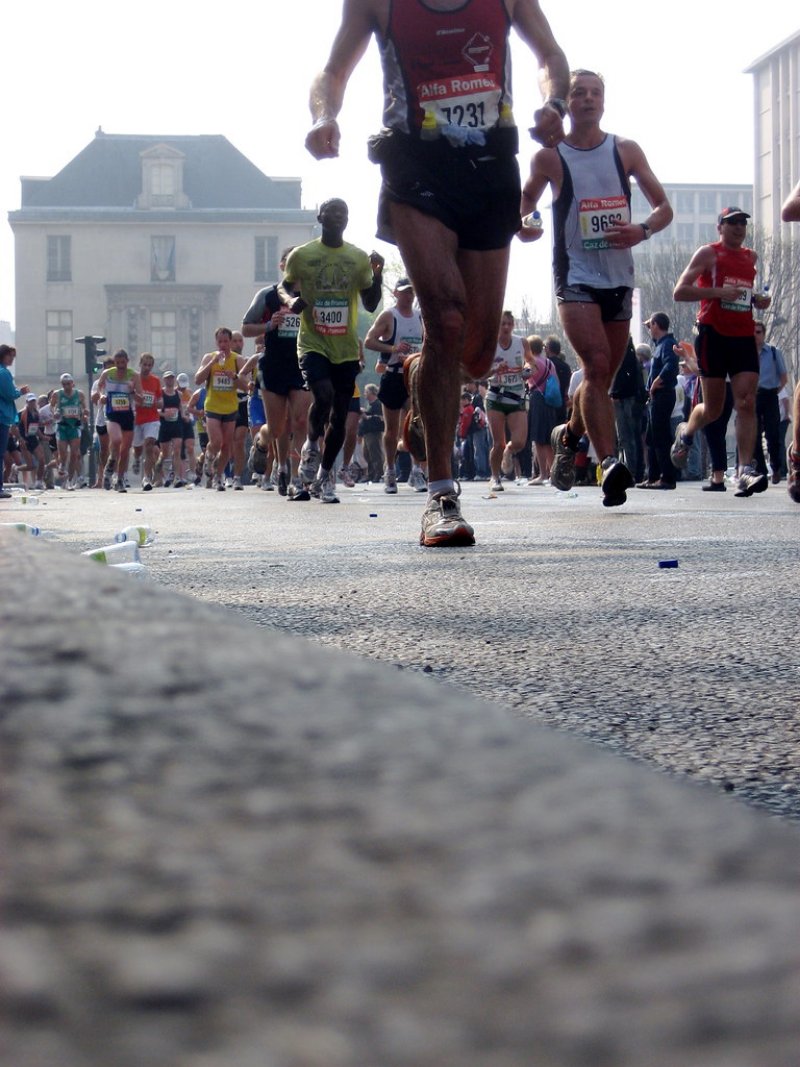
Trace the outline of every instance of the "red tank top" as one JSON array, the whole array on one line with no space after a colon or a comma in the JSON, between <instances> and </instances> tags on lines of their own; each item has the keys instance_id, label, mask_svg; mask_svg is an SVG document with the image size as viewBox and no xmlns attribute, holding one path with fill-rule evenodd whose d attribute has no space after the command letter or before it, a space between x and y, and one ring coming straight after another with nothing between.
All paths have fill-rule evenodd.
<instances>
[{"instance_id":1,"label":"red tank top","mask_svg":"<svg viewBox=\"0 0 800 1067\"><path fill-rule=\"evenodd\" d=\"M697 321L711 326L724 336L754 336L754 321L752 311L752 294L756 270L752 250L746 248L730 249L721 242L717 242L710 246L714 251L716 259L713 270L705 272L696 280L698 287L719 287L738 284L745 292L737 301L723 301L718 299L702 300Z\"/></svg>"},{"instance_id":2,"label":"red tank top","mask_svg":"<svg viewBox=\"0 0 800 1067\"><path fill-rule=\"evenodd\" d=\"M379 42L384 73L384 126L418 134L427 110L435 117L438 125L452 125L474 129L489 129L497 124L501 106L511 102L510 52L508 41L510 22L503 0L468 0L454 11L433 11L421 0L391 0L386 38Z\"/></svg>"}]
</instances>

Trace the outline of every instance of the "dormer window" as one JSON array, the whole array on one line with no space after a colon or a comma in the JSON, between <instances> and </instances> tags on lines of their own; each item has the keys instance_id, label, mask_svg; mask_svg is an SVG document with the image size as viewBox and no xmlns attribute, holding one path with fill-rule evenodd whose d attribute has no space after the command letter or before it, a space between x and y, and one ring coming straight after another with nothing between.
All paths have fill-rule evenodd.
<instances>
[{"instance_id":1,"label":"dormer window","mask_svg":"<svg viewBox=\"0 0 800 1067\"><path fill-rule=\"evenodd\" d=\"M142 191L137 200L136 206L141 209L161 210L192 207L183 190L183 180L184 154L162 143L141 153L142 167Z\"/></svg>"}]
</instances>

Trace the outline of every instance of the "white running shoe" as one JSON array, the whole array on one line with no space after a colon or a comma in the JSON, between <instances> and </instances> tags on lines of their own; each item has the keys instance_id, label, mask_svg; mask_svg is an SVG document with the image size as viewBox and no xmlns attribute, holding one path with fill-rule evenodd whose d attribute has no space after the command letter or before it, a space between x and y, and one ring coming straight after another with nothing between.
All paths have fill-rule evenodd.
<instances>
[{"instance_id":1,"label":"white running shoe","mask_svg":"<svg viewBox=\"0 0 800 1067\"><path fill-rule=\"evenodd\" d=\"M395 470L386 468L384 472L384 493L392 495L397 494L398 491Z\"/></svg>"},{"instance_id":2,"label":"white running shoe","mask_svg":"<svg viewBox=\"0 0 800 1067\"><path fill-rule=\"evenodd\" d=\"M338 503L340 502L335 490L336 488L336 481L334 472L330 471L321 481L320 488L320 496L321 502L325 504Z\"/></svg>"}]
</instances>

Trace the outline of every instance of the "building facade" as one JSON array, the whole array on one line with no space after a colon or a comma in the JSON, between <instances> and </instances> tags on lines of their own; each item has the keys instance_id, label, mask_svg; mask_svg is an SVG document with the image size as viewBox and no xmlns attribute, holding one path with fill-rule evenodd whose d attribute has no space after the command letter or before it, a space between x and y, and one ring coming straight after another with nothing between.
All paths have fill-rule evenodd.
<instances>
[{"instance_id":1,"label":"building facade","mask_svg":"<svg viewBox=\"0 0 800 1067\"><path fill-rule=\"evenodd\" d=\"M756 223L768 234L778 233L781 227L780 213L782 204L800 178L800 30L755 61L745 72L753 75L755 160L754 180L755 206L754 216Z\"/></svg>"},{"instance_id":2,"label":"building facade","mask_svg":"<svg viewBox=\"0 0 800 1067\"><path fill-rule=\"evenodd\" d=\"M745 184L662 183L672 206L674 214L672 223L664 230L653 235L648 242L634 246L634 256L645 254L655 254L677 243L693 250L703 244L718 240L717 219L723 208L734 205L751 214L753 210L753 186ZM632 190L631 218L635 221L641 221L650 214L651 209L639 187L634 184Z\"/></svg>"},{"instance_id":3,"label":"building facade","mask_svg":"<svg viewBox=\"0 0 800 1067\"><path fill-rule=\"evenodd\" d=\"M278 262L282 248L308 241L316 234L316 212L302 209L300 180L269 178L222 136L148 136L110 135L98 130L93 141L53 178L22 178L21 209L8 214L15 241L16 287L16 343L25 377L37 391L56 382L63 371L85 376L84 351L74 338L88 334L106 336L108 352L124 347L134 360L142 350L153 352L157 367L193 373L205 352L213 349L216 326L238 327L255 291L279 278Z\"/></svg>"}]
</instances>

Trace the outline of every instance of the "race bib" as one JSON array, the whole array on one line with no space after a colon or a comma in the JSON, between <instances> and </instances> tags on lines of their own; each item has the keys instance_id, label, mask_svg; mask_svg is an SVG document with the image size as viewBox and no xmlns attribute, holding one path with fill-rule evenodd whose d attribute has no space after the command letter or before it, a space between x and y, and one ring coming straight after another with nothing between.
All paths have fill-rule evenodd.
<instances>
[{"instance_id":1,"label":"race bib","mask_svg":"<svg viewBox=\"0 0 800 1067\"><path fill-rule=\"evenodd\" d=\"M79 405L66 405L62 407L62 417L66 419L71 419L76 420L81 418L81 409Z\"/></svg>"},{"instance_id":2,"label":"race bib","mask_svg":"<svg viewBox=\"0 0 800 1067\"><path fill-rule=\"evenodd\" d=\"M280 338L296 338L298 334L300 325L300 315L292 313L285 316L279 325L276 331L276 335Z\"/></svg>"},{"instance_id":3,"label":"race bib","mask_svg":"<svg viewBox=\"0 0 800 1067\"><path fill-rule=\"evenodd\" d=\"M313 306L313 319L316 332L325 335L343 335L348 332L349 318L349 302L345 299L330 298L320 300Z\"/></svg>"},{"instance_id":4,"label":"race bib","mask_svg":"<svg viewBox=\"0 0 800 1067\"><path fill-rule=\"evenodd\" d=\"M595 250L606 249L610 246L605 234L609 228L630 223L630 211L628 203L624 196L581 200L578 205L578 214L582 245L585 250Z\"/></svg>"},{"instance_id":5,"label":"race bib","mask_svg":"<svg viewBox=\"0 0 800 1067\"><path fill-rule=\"evenodd\" d=\"M112 393L111 396L111 407L114 412L124 412L130 410L130 399L128 394Z\"/></svg>"},{"instance_id":6,"label":"race bib","mask_svg":"<svg viewBox=\"0 0 800 1067\"><path fill-rule=\"evenodd\" d=\"M148 392L144 392L142 395L142 399L139 406L146 408L150 408L154 407L155 403L155 394Z\"/></svg>"},{"instance_id":7,"label":"race bib","mask_svg":"<svg viewBox=\"0 0 800 1067\"><path fill-rule=\"evenodd\" d=\"M521 385L523 381L521 373L506 373L498 376L502 385L505 386L516 386Z\"/></svg>"},{"instance_id":8,"label":"race bib","mask_svg":"<svg viewBox=\"0 0 800 1067\"><path fill-rule=\"evenodd\" d=\"M751 283L737 278L725 277L722 283L722 287L734 286L739 287L742 291L742 295L733 301L721 300L719 305L725 310L739 313L743 312L750 313L752 304L752 292Z\"/></svg>"},{"instance_id":9,"label":"race bib","mask_svg":"<svg viewBox=\"0 0 800 1067\"><path fill-rule=\"evenodd\" d=\"M484 73L477 72L424 82L417 86L418 101L421 107L434 114L438 125L450 125L475 129L483 129L495 126L498 120L501 89L494 74L488 71Z\"/></svg>"},{"instance_id":10,"label":"race bib","mask_svg":"<svg viewBox=\"0 0 800 1067\"><path fill-rule=\"evenodd\" d=\"M167 421L177 421L179 414L179 409L177 408L170 407L164 409L162 417Z\"/></svg>"},{"instance_id":11,"label":"race bib","mask_svg":"<svg viewBox=\"0 0 800 1067\"><path fill-rule=\"evenodd\" d=\"M213 377L213 387L215 391L224 392L232 391L234 387L234 379L229 373L222 371L223 372L215 371Z\"/></svg>"}]
</instances>

